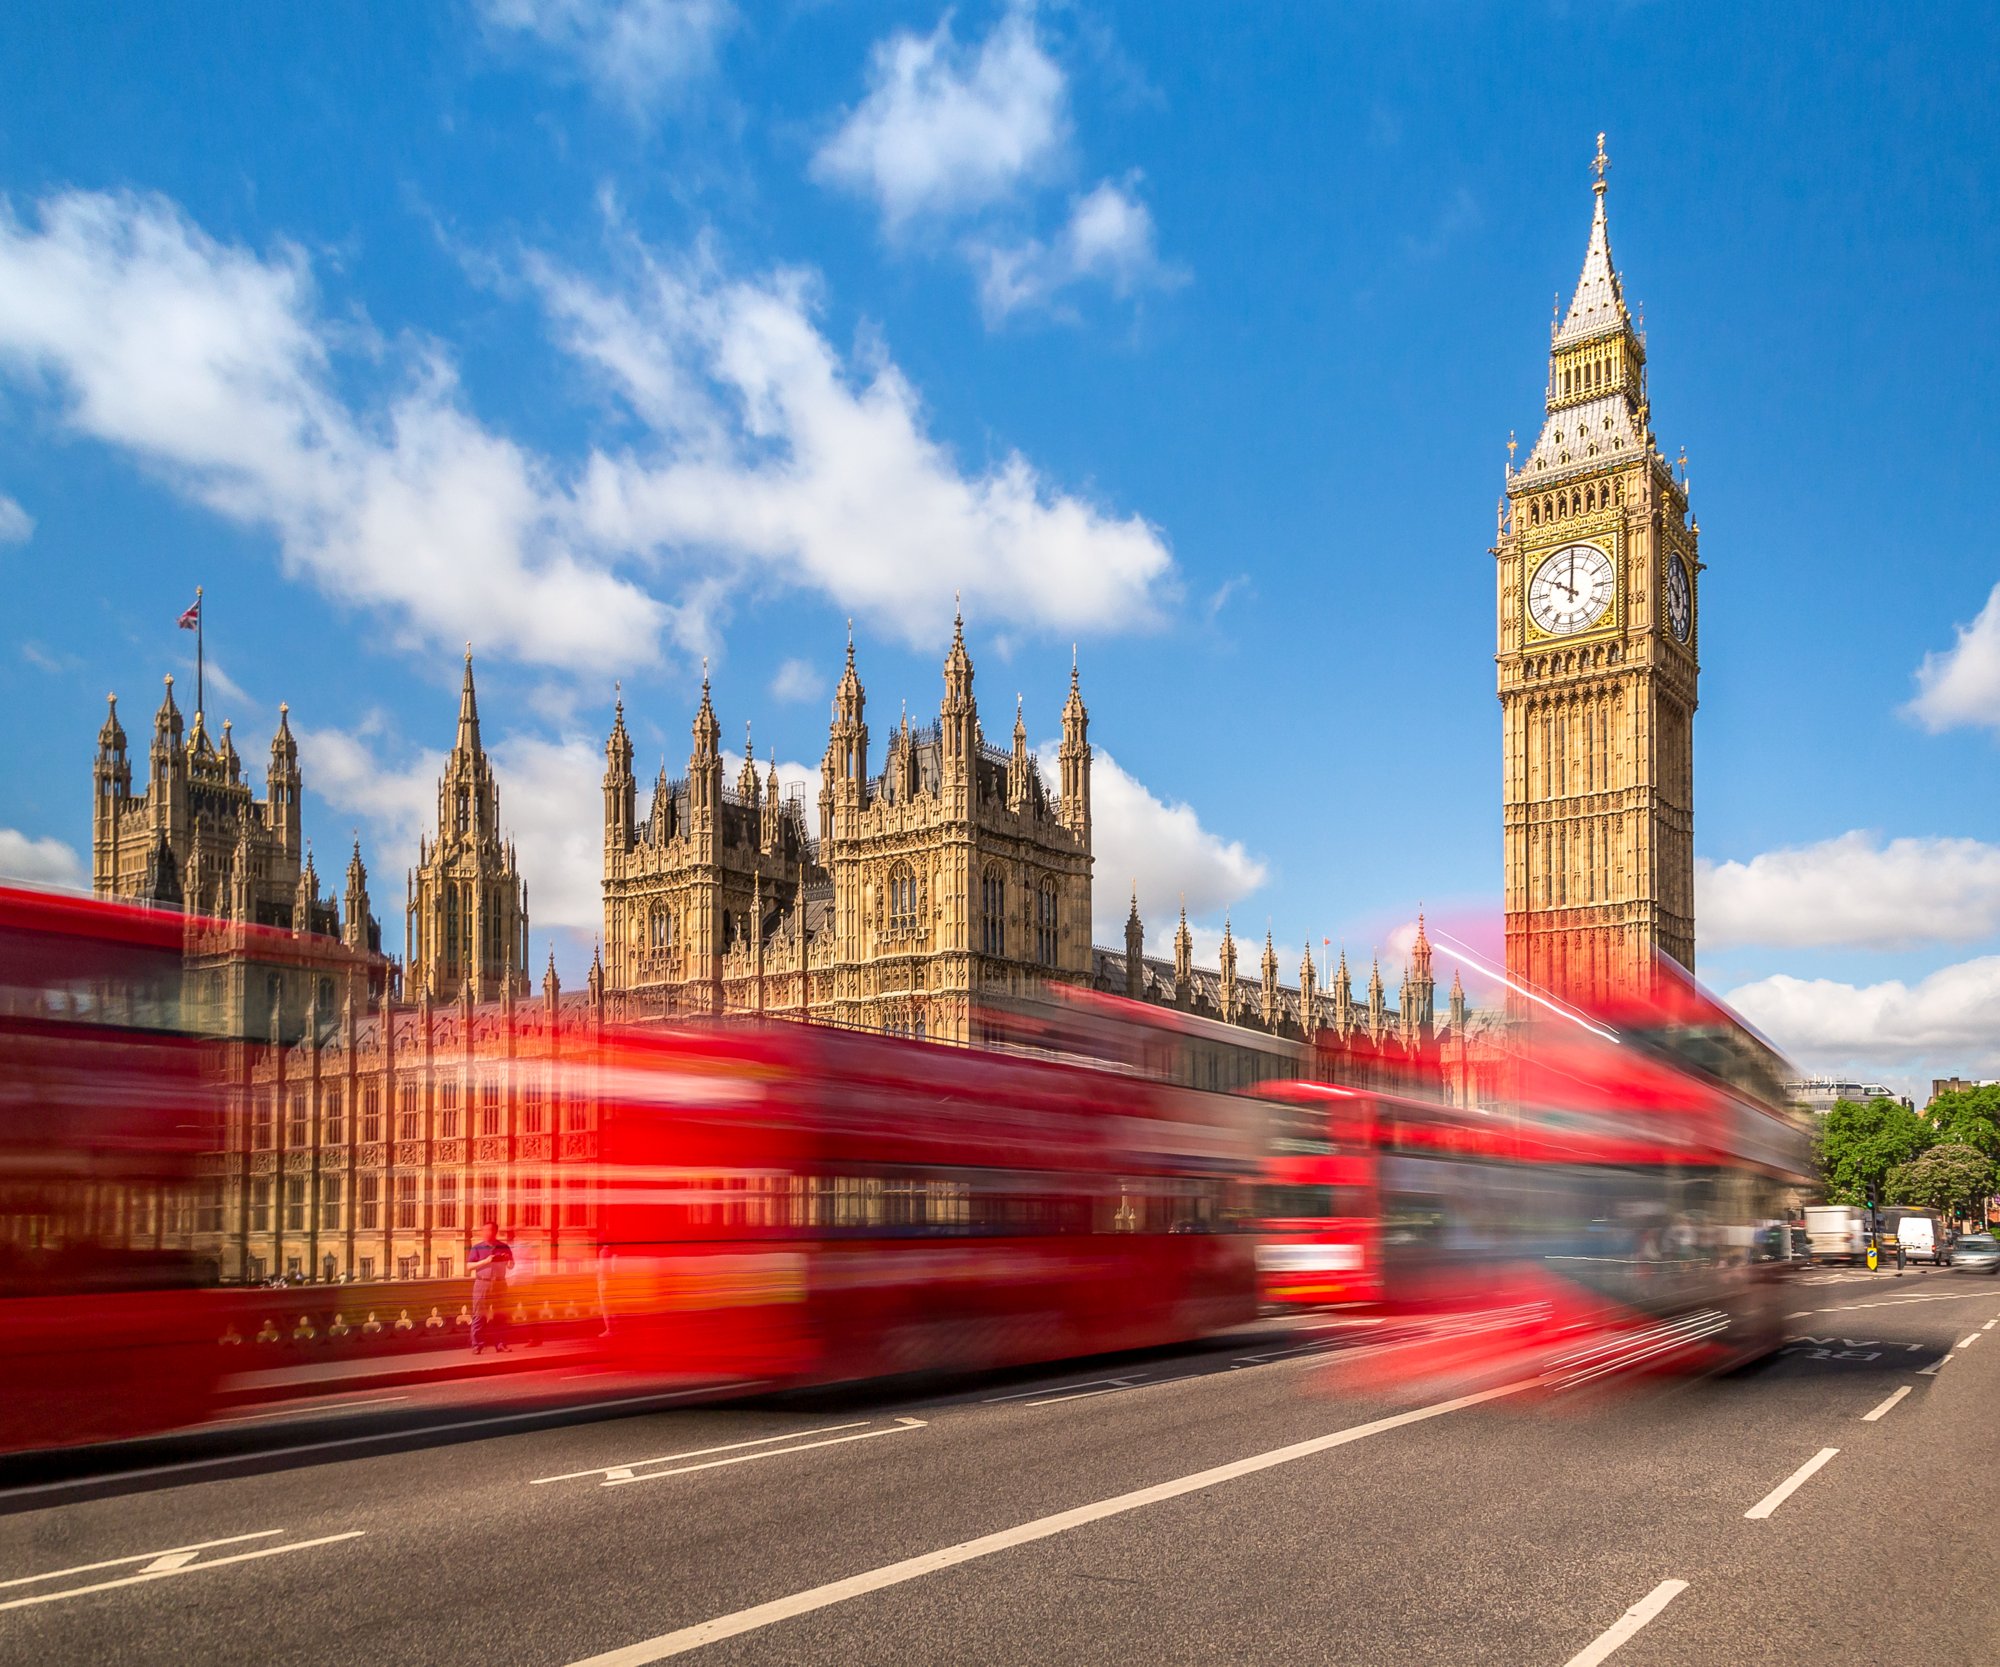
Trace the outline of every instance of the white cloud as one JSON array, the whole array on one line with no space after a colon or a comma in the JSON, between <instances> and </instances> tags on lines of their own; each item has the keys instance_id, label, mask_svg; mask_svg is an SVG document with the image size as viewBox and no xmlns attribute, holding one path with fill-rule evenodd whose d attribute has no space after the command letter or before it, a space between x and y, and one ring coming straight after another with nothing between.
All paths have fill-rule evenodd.
<instances>
[{"instance_id":1,"label":"white cloud","mask_svg":"<svg viewBox=\"0 0 2000 1667\"><path fill-rule=\"evenodd\" d=\"M823 696L827 686L826 678L814 662L801 658L788 658L780 665L770 685L770 693L778 700L792 702L808 702Z\"/></svg>"},{"instance_id":2,"label":"white cloud","mask_svg":"<svg viewBox=\"0 0 2000 1667\"><path fill-rule=\"evenodd\" d=\"M1137 515L1120 516L1053 486L1017 451L970 476L927 430L919 394L880 351L840 355L815 325L811 281L783 272L759 281L729 281L700 263L673 269L639 251L637 277L621 294L539 264L534 273L571 350L597 367L654 431L657 443L649 454L596 455L578 492L581 521L604 547L670 553L725 587L766 575L819 593L920 644L933 643L949 620L953 592L962 592L966 612L988 627L1019 625L1061 632L1142 628L1156 620L1173 564L1161 534Z\"/></svg>"},{"instance_id":3,"label":"white cloud","mask_svg":"<svg viewBox=\"0 0 2000 1667\"><path fill-rule=\"evenodd\" d=\"M1750 945L1891 949L1936 942L1968 942L2000 931L2000 846L1968 838L1908 837L1883 842L1879 835L1857 831L1811 845L1760 854L1747 862L1702 860L1695 871L1700 942L1704 949Z\"/></svg>"},{"instance_id":4,"label":"white cloud","mask_svg":"<svg viewBox=\"0 0 2000 1667\"><path fill-rule=\"evenodd\" d=\"M53 837L34 839L15 829L0 827L0 878L34 887L80 888L88 883L83 861L72 847Z\"/></svg>"},{"instance_id":5,"label":"white cloud","mask_svg":"<svg viewBox=\"0 0 2000 1667\"><path fill-rule=\"evenodd\" d=\"M304 255L285 249L267 258L214 241L164 199L70 193L44 201L34 229L0 206L0 372L56 394L71 427L128 452L188 497L233 521L274 531L286 566L340 600L381 610L409 646L434 648L472 637L481 648L576 674L654 662L664 635L691 653L712 645L735 589L748 584L802 586L923 641L936 637L954 588L991 623L1076 632L1141 627L1155 620L1172 561L1156 528L1055 488L1018 452L969 475L928 431L919 394L878 348L843 357L818 330L805 274L734 281L700 259L673 273L638 251L636 283L621 292L530 262L563 344L610 379L649 432L638 450L592 451L569 481L555 464L488 430L463 408L453 368L436 345L402 343L409 372L372 407L349 403L337 386L336 363L361 331L320 318ZM364 344L392 364L397 357L371 336Z\"/></svg>"},{"instance_id":6,"label":"white cloud","mask_svg":"<svg viewBox=\"0 0 2000 1667\"><path fill-rule=\"evenodd\" d=\"M599 93L640 113L668 92L710 71L719 39L734 20L734 9L724 0L477 0L480 16L491 34L524 34L568 58Z\"/></svg>"},{"instance_id":7,"label":"white cloud","mask_svg":"<svg viewBox=\"0 0 2000 1667\"><path fill-rule=\"evenodd\" d=\"M35 525L34 519L15 499L0 493L0 544L13 544L26 543L32 536Z\"/></svg>"},{"instance_id":8,"label":"white cloud","mask_svg":"<svg viewBox=\"0 0 2000 1667\"><path fill-rule=\"evenodd\" d=\"M1916 674L1919 692L1904 709L1934 733L1964 724L2000 728L2000 585L1996 585L1973 623L1959 626L1952 648L1927 654Z\"/></svg>"},{"instance_id":9,"label":"white cloud","mask_svg":"<svg viewBox=\"0 0 2000 1667\"><path fill-rule=\"evenodd\" d=\"M1120 947L1135 881L1150 953L1169 953L1183 898L1192 919L1208 923L1194 933L1198 958L1213 962L1220 916L1265 884L1268 868L1237 840L1226 839L1203 825L1193 805L1159 799L1100 747L1093 749L1091 780L1094 865L1092 930L1096 942ZM1044 742L1037 753L1045 775L1055 781L1057 743Z\"/></svg>"},{"instance_id":10,"label":"white cloud","mask_svg":"<svg viewBox=\"0 0 2000 1667\"><path fill-rule=\"evenodd\" d=\"M1065 76L1040 40L1031 6L1016 4L976 48L957 42L948 12L928 37L901 30L873 48L866 96L814 157L813 177L871 196L891 233L918 215L941 216L973 211L1010 197L1021 184L1044 173L1059 159L1068 135Z\"/></svg>"},{"instance_id":11,"label":"white cloud","mask_svg":"<svg viewBox=\"0 0 2000 1667\"><path fill-rule=\"evenodd\" d=\"M1068 222L1052 246L1035 239L1011 244L972 240L966 245L979 275L982 306L990 324L1021 310L1049 305L1063 291L1083 281L1101 280L1122 300L1144 287L1167 288L1186 281L1185 271L1160 260L1152 214L1137 194L1137 173L1120 184L1107 180L1073 201Z\"/></svg>"},{"instance_id":12,"label":"white cloud","mask_svg":"<svg viewBox=\"0 0 2000 1667\"><path fill-rule=\"evenodd\" d=\"M291 248L267 258L215 241L160 197L69 193L42 202L37 230L0 206L0 366L59 392L71 427L131 453L193 499L235 522L274 529L287 567L341 600L385 608L412 638L440 644L472 637L528 660L575 669L651 660L667 610L565 534L569 506L542 462L481 426L461 408L453 368L434 347L412 346L405 385L372 414L350 409L335 389L334 353L354 332L319 319L305 256Z\"/></svg>"},{"instance_id":13,"label":"white cloud","mask_svg":"<svg viewBox=\"0 0 2000 1667\"><path fill-rule=\"evenodd\" d=\"M1939 969L1911 986L1898 979L1861 986L1829 980L1776 975L1730 990L1727 1000L1782 1047L1821 1070L1841 1066L1909 1067L1924 1065L1990 1072L2000 1065L2000 1035L1993 1018L2000 1005L2000 956L1985 956Z\"/></svg>"}]
</instances>

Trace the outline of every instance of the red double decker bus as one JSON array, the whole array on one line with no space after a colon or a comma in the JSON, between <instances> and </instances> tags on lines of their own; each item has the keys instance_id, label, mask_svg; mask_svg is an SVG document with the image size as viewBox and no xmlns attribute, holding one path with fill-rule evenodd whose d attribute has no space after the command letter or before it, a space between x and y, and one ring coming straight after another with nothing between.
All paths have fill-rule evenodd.
<instances>
[{"instance_id":1,"label":"red double decker bus","mask_svg":"<svg viewBox=\"0 0 2000 1667\"><path fill-rule=\"evenodd\" d=\"M976 1370L1189 1340L1253 1318L1257 1312L1253 1194L1258 1168L1258 1117L1253 1103L1111 1071L780 1022L614 1032L579 1069L600 1108L603 1301L612 1356L641 1371L807 1384L929 1369Z\"/></svg>"},{"instance_id":2,"label":"red double decker bus","mask_svg":"<svg viewBox=\"0 0 2000 1667\"><path fill-rule=\"evenodd\" d=\"M179 916L29 892L0 890L0 1451L126 1436L188 1423L208 1411L222 1364L216 1340L224 1326L213 1265L197 1251L197 1191L202 1161L219 1143L219 1103L184 1011L183 922Z\"/></svg>"},{"instance_id":3,"label":"red double decker bus","mask_svg":"<svg viewBox=\"0 0 2000 1667\"><path fill-rule=\"evenodd\" d=\"M1258 1204L1264 1235L1258 1251L1264 1301L1281 1308L1376 1303L1381 1294L1377 1151L1374 1144L1375 1094L1316 1081L1270 1082L1259 1091L1266 1108L1265 1163Z\"/></svg>"}]
</instances>

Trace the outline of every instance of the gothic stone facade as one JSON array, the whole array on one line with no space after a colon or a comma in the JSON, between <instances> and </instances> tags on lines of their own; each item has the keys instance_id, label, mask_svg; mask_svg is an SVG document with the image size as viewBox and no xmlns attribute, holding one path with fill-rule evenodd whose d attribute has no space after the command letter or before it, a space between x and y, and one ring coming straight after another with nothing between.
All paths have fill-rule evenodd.
<instances>
[{"instance_id":1,"label":"gothic stone facade","mask_svg":"<svg viewBox=\"0 0 2000 1667\"><path fill-rule=\"evenodd\" d=\"M1508 468L1497 533L1498 691L1502 709L1506 957L1511 979L1586 1002L1647 986L1658 951L1693 970L1692 724L1698 683L1698 526L1650 428L1645 339L1625 304L1608 243L1602 138L1600 134L1594 212L1582 273L1566 315L1552 331L1544 426L1524 465Z\"/></svg>"},{"instance_id":2,"label":"gothic stone facade","mask_svg":"<svg viewBox=\"0 0 2000 1667\"><path fill-rule=\"evenodd\" d=\"M943 668L944 692L937 723L913 726L906 713L891 734L880 774L872 773L864 694L850 641L823 758L815 828L800 798L783 796L773 765L762 782L748 750L734 790L724 784L718 725L705 678L686 777L669 781L663 768L641 819L622 702L607 743L605 785L604 968L615 1011L626 1016L765 1013L944 1041L973 1041L975 1005L983 995L1022 995L1046 982L1087 983L1092 975L1089 723L1074 669L1063 713L1057 792L1044 783L1018 706L1010 751L986 744L974 694L974 670L959 620Z\"/></svg>"}]
</instances>

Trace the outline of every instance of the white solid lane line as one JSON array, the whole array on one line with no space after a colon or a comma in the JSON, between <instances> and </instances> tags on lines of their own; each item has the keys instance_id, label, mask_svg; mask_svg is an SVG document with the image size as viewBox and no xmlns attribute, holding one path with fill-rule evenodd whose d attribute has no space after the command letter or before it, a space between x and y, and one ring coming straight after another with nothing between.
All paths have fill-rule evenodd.
<instances>
[{"instance_id":1,"label":"white solid lane line","mask_svg":"<svg viewBox=\"0 0 2000 1667\"><path fill-rule=\"evenodd\" d=\"M1567 1662L1564 1667L1596 1667L1657 1616L1682 1592L1688 1588L1688 1582L1677 1579L1664 1580L1644 1598L1630 1607L1615 1624Z\"/></svg>"},{"instance_id":2,"label":"white solid lane line","mask_svg":"<svg viewBox=\"0 0 2000 1667\"><path fill-rule=\"evenodd\" d=\"M363 1536L365 1531L356 1530L278 1546L268 1547L220 1558L146 1570L133 1575L60 1591L33 1595L0 1602L0 1610L43 1604L174 1577L200 1573L208 1570L349 1540Z\"/></svg>"},{"instance_id":3,"label":"white solid lane line","mask_svg":"<svg viewBox=\"0 0 2000 1667\"><path fill-rule=\"evenodd\" d=\"M1948 1353L1930 1367L1920 1369L1917 1375L1936 1375L1941 1369L1943 1365L1948 1363L1955 1358L1955 1354Z\"/></svg>"},{"instance_id":4,"label":"white solid lane line","mask_svg":"<svg viewBox=\"0 0 2000 1667\"><path fill-rule=\"evenodd\" d=\"M722 1444L665 1455L620 1462L612 1465L532 1480L529 1485L542 1485L584 1478L629 1475L637 1468L803 1438L837 1431L861 1428L871 1420L859 1420L832 1426L824 1426L748 1440Z\"/></svg>"},{"instance_id":5,"label":"white solid lane line","mask_svg":"<svg viewBox=\"0 0 2000 1667\"><path fill-rule=\"evenodd\" d=\"M1085 1381L1063 1386L1043 1386L996 1397L986 1398L983 1404L995 1404L1052 1395L1061 1395L1076 1391L1092 1389L1099 1386L1114 1387L1124 1387L1145 1374L1139 1373L1124 1377Z\"/></svg>"},{"instance_id":6,"label":"white solid lane line","mask_svg":"<svg viewBox=\"0 0 2000 1667\"><path fill-rule=\"evenodd\" d=\"M729 1458L715 1459L665 1470L653 1470L640 1474L610 1475L600 1484L606 1488L791 1455L809 1450L854 1442L927 1428L927 1421L899 1416L891 1427L750 1453L741 1453Z\"/></svg>"},{"instance_id":7,"label":"white solid lane line","mask_svg":"<svg viewBox=\"0 0 2000 1667\"><path fill-rule=\"evenodd\" d=\"M247 1540L270 1537L281 1534L284 1530L265 1530L123 1557L0 1581L0 1590L130 1564L146 1564L165 1557L194 1553L217 1546L240 1543Z\"/></svg>"},{"instance_id":8,"label":"white solid lane line","mask_svg":"<svg viewBox=\"0 0 2000 1667\"><path fill-rule=\"evenodd\" d=\"M1839 1452L1839 1448L1824 1448L1744 1514L1746 1519L1767 1519L1795 1491Z\"/></svg>"},{"instance_id":9,"label":"white solid lane line","mask_svg":"<svg viewBox=\"0 0 2000 1667\"><path fill-rule=\"evenodd\" d=\"M1905 1397L1911 1393L1911 1386L1905 1385L1897 1389L1871 1411L1863 1415L1862 1421L1879 1421Z\"/></svg>"},{"instance_id":10,"label":"white solid lane line","mask_svg":"<svg viewBox=\"0 0 2000 1667\"><path fill-rule=\"evenodd\" d=\"M399 1440L415 1439L473 1428L499 1426L540 1419L545 1420L680 1399L696 1395L718 1395L755 1386L765 1380L748 1380L693 1389L542 1408L518 1413L419 1425L409 1428L264 1449L16 1487L0 1488L0 1499L113 1485L152 1477L230 1465L240 1465L303 1454Z\"/></svg>"},{"instance_id":11,"label":"white solid lane line","mask_svg":"<svg viewBox=\"0 0 2000 1667\"><path fill-rule=\"evenodd\" d=\"M1350 1443L1530 1389L1539 1380L1528 1379L1434 1404L1254 1455L1169 1481L1055 1514L778 1599L572 1663L570 1667L640 1667L987 1556L1331 1450Z\"/></svg>"}]
</instances>

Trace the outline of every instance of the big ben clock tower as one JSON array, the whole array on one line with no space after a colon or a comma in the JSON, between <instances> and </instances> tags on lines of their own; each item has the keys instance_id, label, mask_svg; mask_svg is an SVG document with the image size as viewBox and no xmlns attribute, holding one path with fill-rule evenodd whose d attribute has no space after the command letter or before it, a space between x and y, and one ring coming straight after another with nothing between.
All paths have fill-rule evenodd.
<instances>
[{"instance_id":1,"label":"big ben clock tower","mask_svg":"<svg viewBox=\"0 0 2000 1667\"><path fill-rule=\"evenodd\" d=\"M1600 134L1595 162L1594 213L1582 272L1565 317L1552 330L1545 421L1533 449L1517 470L1510 461L1497 540L1498 692L1502 708L1506 955L1510 979L1582 1003L1648 987L1658 950L1693 970L1692 719L1697 704L1700 561L1686 493L1657 448L1649 422L1645 341L1626 306L1609 247L1605 201L1607 160Z\"/></svg>"}]
</instances>

